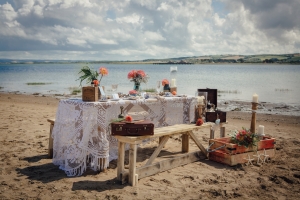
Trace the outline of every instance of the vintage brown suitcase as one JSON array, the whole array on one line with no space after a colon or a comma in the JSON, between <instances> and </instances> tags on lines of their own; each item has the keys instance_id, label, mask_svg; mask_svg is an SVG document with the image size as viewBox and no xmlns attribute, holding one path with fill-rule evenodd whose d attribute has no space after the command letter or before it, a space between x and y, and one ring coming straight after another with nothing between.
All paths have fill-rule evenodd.
<instances>
[{"instance_id":1,"label":"vintage brown suitcase","mask_svg":"<svg viewBox=\"0 0 300 200\"><path fill-rule=\"evenodd\" d=\"M212 112L206 112L206 122L215 122L219 117L220 121L221 122L226 122L226 112L223 112L219 110L218 111Z\"/></svg>"},{"instance_id":2,"label":"vintage brown suitcase","mask_svg":"<svg viewBox=\"0 0 300 200\"><path fill-rule=\"evenodd\" d=\"M207 105L207 109L208 109L205 114L206 122L215 122L219 117L221 123L222 122L226 122L226 112L223 112L219 110L217 110L214 112L209 112L209 108L210 109L212 108L208 106L210 105ZM217 89L211 89L208 88L204 89L198 89L198 92L207 92L207 101L211 102L210 103L215 105L215 108L217 108L217 98L218 94Z\"/></svg>"},{"instance_id":3,"label":"vintage brown suitcase","mask_svg":"<svg viewBox=\"0 0 300 200\"><path fill-rule=\"evenodd\" d=\"M111 123L111 134L113 135L130 136L134 136L153 135L154 133L154 124L149 120L146 120L142 121L138 121L130 123L124 122L115 122Z\"/></svg>"}]
</instances>

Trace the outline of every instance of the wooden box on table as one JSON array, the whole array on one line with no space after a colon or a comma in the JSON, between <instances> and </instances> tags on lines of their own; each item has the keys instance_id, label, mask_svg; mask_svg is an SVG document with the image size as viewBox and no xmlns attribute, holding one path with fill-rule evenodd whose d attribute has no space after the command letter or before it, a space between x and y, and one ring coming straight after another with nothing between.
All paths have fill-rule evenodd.
<instances>
[{"instance_id":1,"label":"wooden box on table","mask_svg":"<svg viewBox=\"0 0 300 200\"><path fill-rule=\"evenodd\" d=\"M85 101L90 102L94 102L99 100L99 88L97 87L89 86L85 86L87 87L82 87L82 100Z\"/></svg>"}]
</instances>

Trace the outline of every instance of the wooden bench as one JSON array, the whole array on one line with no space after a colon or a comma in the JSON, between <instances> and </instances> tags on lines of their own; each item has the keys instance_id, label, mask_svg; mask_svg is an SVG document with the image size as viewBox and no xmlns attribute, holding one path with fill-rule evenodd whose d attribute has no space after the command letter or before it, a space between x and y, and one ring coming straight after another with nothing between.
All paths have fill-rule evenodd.
<instances>
[{"instance_id":1,"label":"wooden bench","mask_svg":"<svg viewBox=\"0 0 300 200\"><path fill-rule=\"evenodd\" d=\"M55 120L56 119L47 119L48 122L50 122L50 126L49 137L48 152L48 156L49 158L53 158L53 144L52 131L54 126Z\"/></svg>"},{"instance_id":2,"label":"wooden bench","mask_svg":"<svg viewBox=\"0 0 300 200\"><path fill-rule=\"evenodd\" d=\"M118 140L118 150L117 173L117 178L123 185L127 180L132 186L136 186L138 183L138 179L156 174L157 173L164 171L183 165L203 159L207 158L207 151L198 140L193 132L199 129L207 127L211 127L211 124L204 124L201 126L195 126L195 124L179 124L181 125L176 125L157 128L154 131L154 135L142 136L115 136ZM159 162L153 164L154 159L158 156L160 152L170 137L170 136L179 134L182 134L182 152L186 154L177 156L173 158L163 160ZM144 166L137 168L136 169L137 148L139 144L140 144L146 139L157 138L155 137L160 137L160 143L147 162ZM130 144L129 153L129 170L125 170L124 164L125 156L125 144ZM189 153L189 138L191 138L199 148L202 151L197 151Z\"/></svg>"}]
</instances>

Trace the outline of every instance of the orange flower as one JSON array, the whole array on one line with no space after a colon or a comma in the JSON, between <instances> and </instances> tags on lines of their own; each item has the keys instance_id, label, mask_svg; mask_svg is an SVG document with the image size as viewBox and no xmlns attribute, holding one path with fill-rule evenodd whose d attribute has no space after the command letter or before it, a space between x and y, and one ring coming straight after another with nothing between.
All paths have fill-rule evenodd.
<instances>
[{"instance_id":1,"label":"orange flower","mask_svg":"<svg viewBox=\"0 0 300 200\"><path fill-rule=\"evenodd\" d=\"M97 87L99 85L99 81L97 80L93 80L93 84Z\"/></svg>"},{"instance_id":2,"label":"orange flower","mask_svg":"<svg viewBox=\"0 0 300 200\"><path fill-rule=\"evenodd\" d=\"M167 79L163 79L162 82L162 86L166 86L164 85L169 84L169 81Z\"/></svg>"},{"instance_id":3,"label":"orange flower","mask_svg":"<svg viewBox=\"0 0 300 200\"><path fill-rule=\"evenodd\" d=\"M201 126L203 124L203 120L200 118L199 118L196 123L196 126Z\"/></svg>"},{"instance_id":4,"label":"orange flower","mask_svg":"<svg viewBox=\"0 0 300 200\"><path fill-rule=\"evenodd\" d=\"M104 76L108 75L108 70L104 67L100 67L99 71L99 75L100 73L103 77Z\"/></svg>"},{"instance_id":5,"label":"orange flower","mask_svg":"<svg viewBox=\"0 0 300 200\"><path fill-rule=\"evenodd\" d=\"M130 122L132 122L133 118L129 115L128 114L125 118L125 121Z\"/></svg>"}]
</instances>

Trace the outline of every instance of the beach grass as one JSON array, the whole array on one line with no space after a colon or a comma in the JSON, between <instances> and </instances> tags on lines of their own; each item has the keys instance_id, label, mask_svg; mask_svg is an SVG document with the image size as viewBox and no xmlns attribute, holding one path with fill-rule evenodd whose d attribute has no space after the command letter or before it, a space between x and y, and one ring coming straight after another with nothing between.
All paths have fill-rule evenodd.
<instances>
[{"instance_id":1,"label":"beach grass","mask_svg":"<svg viewBox=\"0 0 300 200\"><path fill-rule=\"evenodd\" d=\"M236 90L218 90L218 93L231 93L235 94L242 93L240 91Z\"/></svg>"},{"instance_id":2,"label":"beach grass","mask_svg":"<svg viewBox=\"0 0 300 200\"><path fill-rule=\"evenodd\" d=\"M81 88L77 87L69 87L69 90L72 95L77 95L77 94L82 92Z\"/></svg>"},{"instance_id":3,"label":"beach grass","mask_svg":"<svg viewBox=\"0 0 300 200\"><path fill-rule=\"evenodd\" d=\"M156 92L156 89L154 88L148 88L143 90L145 92Z\"/></svg>"},{"instance_id":4,"label":"beach grass","mask_svg":"<svg viewBox=\"0 0 300 200\"><path fill-rule=\"evenodd\" d=\"M285 92L292 91L288 89L276 88L275 91L284 92Z\"/></svg>"},{"instance_id":5,"label":"beach grass","mask_svg":"<svg viewBox=\"0 0 300 200\"><path fill-rule=\"evenodd\" d=\"M29 82L25 84L30 85L44 85L51 84L51 83L37 82Z\"/></svg>"}]
</instances>

